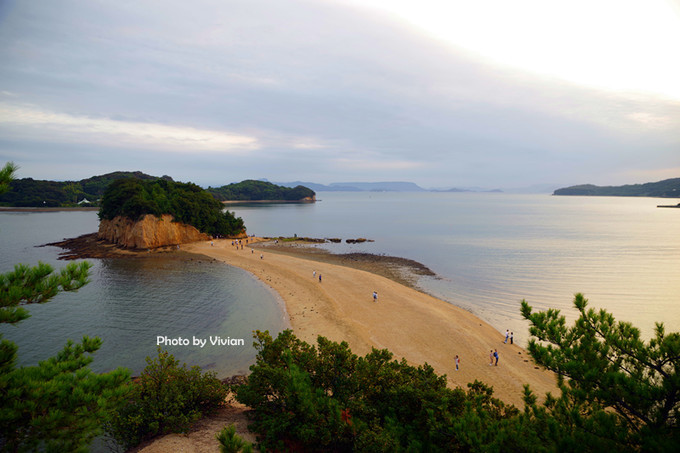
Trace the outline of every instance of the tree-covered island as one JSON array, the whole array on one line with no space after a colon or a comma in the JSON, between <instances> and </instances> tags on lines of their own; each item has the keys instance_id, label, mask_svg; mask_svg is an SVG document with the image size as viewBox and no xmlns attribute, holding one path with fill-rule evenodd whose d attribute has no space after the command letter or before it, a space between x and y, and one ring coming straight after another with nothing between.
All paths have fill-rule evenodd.
<instances>
[{"instance_id":1,"label":"tree-covered island","mask_svg":"<svg viewBox=\"0 0 680 453\"><path fill-rule=\"evenodd\" d=\"M172 215L177 222L193 226L203 233L214 236L229 236L246 232L243 220L224 210L224 206L201 187L191 183L181 183L163 179L145 180L134 178L116 180L108 186L102 197L99 215L100 220L111 220L118 216L123 217L136 221L148 214L159 216L166 214Z\"/></svg>"},{"instance_id":2,"label":"tree-covered island","mask_svg":"<svg viewBox=\"0 0 680 453\"><path fill-rule=\"evenodd\" d=\"M299 185L293 188L279 186L265 181L245 180L244 181L223 186L216 188L209 187L207 190L217 199L221 201L259 201L263 200L270 201L285 201L289 202L304 201L315 201L315 192L309 188Z\"/></svg>"}]
</instances>

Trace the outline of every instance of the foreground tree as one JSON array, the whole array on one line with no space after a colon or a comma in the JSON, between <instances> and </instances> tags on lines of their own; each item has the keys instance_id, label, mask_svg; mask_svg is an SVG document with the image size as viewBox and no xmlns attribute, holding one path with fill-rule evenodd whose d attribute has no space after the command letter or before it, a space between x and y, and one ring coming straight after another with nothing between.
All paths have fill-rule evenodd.
<instances>
[{"instance_id":1,"label":"foreground tree","mask_svg":"<svg viewBox=\"0 0 680 453\"><path fill-rule=\"evenodd\" d=\"M73 344L70 340L59 354L34 366L26 367L16 367L18 346L14 343L3 339L0 334L0 438L0 451L85 451L94 437L99 434L106 414L123 397L125 384L129 379L129 372L124 369L118 369L109 373L95 374L87 366L94 360L88 355L100 348L101 339L84 337L80 344ZM56 275L50 265L40 263L36 268L18 264L12 272L0 274L0 322L14 324L31 316L22 305L47 302L61 291L76 291L87 283L90 265L85 262L71 264ZM9 162L0 172L0 193L5 192L17 167Z\"/></svg>"},{"instance_id":2,"label":"foreground tree","mask_svg":"<svg viewBox=\"0 0 680 453\"><path fill-rule=\"evenodd\" d=\"M254 413L252 429L259 434L260 447L280 451L362 451L379 452L412 451L446 452L455 451L500 451L502 445L516 446L515 438L496 444L505 422L519 413L513 406L507 406L492 396L492 389L478 382L468 385L469 391L448 388L446 376L438 376L430 365L411 366L405 360L397 361L389 351L374 349L362 358L353 354L346 342L337 343L318 336L316 347L298 339L289 329L274 339L266 332L256 331L254 347L259 351L247 383L236 388L237 400L251 407Z\"/></svg>"},{"instance_id":3,"label":"foreground tree","mask_svg":"<svg viewBox=\"0 0 680 453\"><path fill-rule=\"evenodd\" d=\"M189 367L185 364L181 364L170 354L159 347L157 358L146 357L147 366L141 374L130 387L130 391L126 397L126 404L112 411L105 424L105 429L122 447L129 448L134 447L144 440L157 435L175 432L186 432L193 423L224 405L228 392L226 387L216 376L215 372L203 372L199 366Z\"/></svg>"},{"instance_id":4,"label":"foreground tree","mask_svg":"<svg viewBox=\"0 0 680 453\"><path fill-rule=\"evenodd\" d=\"M522 316L531 322L530 333L536 338L531 340L528 350L535 361L556 373L562 394L559 398L549 397L543 407L538 408L530 395L527 415L531 410L534 421L562 428L565 446L572 445L576 451L585 442L598 442L602 447L648 451L676 451L680 442L679 418L680 412L680 333L666 334L663 324L657 322L654 337L648 343L641 340L639 330L626 322L616 322L611 314L603 310L587 309L587 301L582 294L576 294L574 304L580 315L572 327L567 327L564 316L554 309L535 313L526 301L522 301Z\"/></svg>"}]
</instances>

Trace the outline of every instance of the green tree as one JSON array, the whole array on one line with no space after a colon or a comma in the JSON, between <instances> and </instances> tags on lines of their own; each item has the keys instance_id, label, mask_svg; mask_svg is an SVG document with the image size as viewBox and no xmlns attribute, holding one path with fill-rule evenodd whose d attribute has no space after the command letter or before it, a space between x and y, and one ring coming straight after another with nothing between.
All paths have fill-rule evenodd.
<instances>
[{"instance_id":1,"label":"green tree","mask_svg":"<svg viewBox=\"0 0 680 453\"><path fill-rule=\"evenodd\" d=\"M69 198L69 203L74 203L72 204L77 205L77 201L78 195L82 193L82 188L79 183L69 182L64 187L64 191Z\"/></svg>"},{"instance_id":2,"label":"green tree","mask_svg":"<svg viewBox=\"0 0 680 453\"><path fill-rule=\"evenodd\" d=\"M559 398L549 397L542 408L530 403L533 420L555 427L570 428L570 435L563 436L564 446L582 447L585 442L596 442L604 448L616 448L620 450L675 451L680 443L680 333L666 333L663 324L657 322L654 337L646 343L640 337L640 331L627 322L616 322L613 316L604 310L587 309L587 301L582 294L576 294L574 304L580 315L572 327L567 327L565 318L555 309L535 313L526 301L522 301L522 316L531 322L530 332L534 337L527 348L535 361L556 373L561 394Z\"/></svg>"},{"instance_id":3,"label":"green tree","mask_svg":"<svg viewBox=\"0 0 680 453\"><path fill-rule=\"evenodd\" d=\"M0 450L5 451L86 451L93 438L101 432L101 425L108 411L117 404L124 393L124 386L129 378L129 372L123 369L101 374L92 373L88 366L93 360L90 354L100 348L101 339L84 337L80 344L69 341L64 349L54 357L41 362L36 366L16 367L18 349L15 343L5 340L0 336ZM40 263L36 268L18 264L12 272L0 274L0 322L16 324L30 315L23 305L35 303L45 303L61 291L76 291L87 283L90 265L86 262L80 264L72 263L56 275L50 265ZM0 172L0 192L6 191L17 167L10 162Z\"/></svg>"},{"instance_id":4,"label":"green tree","mask_svg":"<svg viewBox=\"0 0 680 453\"><path fill-rule=\"evenodd\" d=\"M127 403L113 411L106 424L106 429L119 443L127 448L135 446L145 439L160 434L186 431L197 420L224 404L228 392L226 388L213 372L204 373L196 366L189 368L184 364L180 365L173 355L159 348L157 358L146 357L147 365L138 380L134 382L127 397Z\"/></svg>"},{"instance_id":5,"label":"green tree","mask_svg":"<svg viewBox=\"0 0 680 453\"><path fill-rule=\"evenodd\" d=\"M149 180L128 178L117 180L111 183L104 193L99 214L100 219L106 219L110 220L120 215L137 221L147 214L158 216L165 214L171 214L177 222L192 225L200 231L212 235L228 236L245 232L245 227L241 218L237 218L230 212L223 212L224 208L223 204L216 200L207 192L195 184L187 183L181 183L163 179Z\"/></svg>"},{"instance_id":6,"label":"green tree","mask_svg":"<svg viewBox=\"0 0 680 453\"><path fill-rule=\"evenodd\" d=\"M501 423L516 416L518 411L492 397L492 389L478 382L472 384L468 393L460 389L449 389L445 376L438 376L430 365L410 366L405 360L397 361L389 351L375 349L362 358L352 353L346 342L337 343L319 336L316 347L297 339L289 329L274 339L266 332L256 332L255 348L259 351L247 383L236 389L237 399L254 409L254 430L261 435L261 445L267 449L303 451L485 451L496 439Z\"/></svg>"}]
</instances>

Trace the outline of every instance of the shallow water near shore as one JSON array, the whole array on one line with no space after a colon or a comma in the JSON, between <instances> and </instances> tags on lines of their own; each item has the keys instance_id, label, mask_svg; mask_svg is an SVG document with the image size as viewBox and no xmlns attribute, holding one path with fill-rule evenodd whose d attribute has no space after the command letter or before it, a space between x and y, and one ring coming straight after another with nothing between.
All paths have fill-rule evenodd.
<instances>
[{"instance_id":1,"label":"shallow water near shore","mask_svg":"<svg viewBox=\"0 0 680 453\"><path fill-rule=\"evenodd\" d=\"M664 321L667 331L680 331L680 212L672 209L657 209L656 204L677 204L677 199L605 197L566 197L493 193L351 193L321 192L316 204L252 206L230 206L229 210L243 218L251 233L267 236L335 237L343 239L364 237L376 241L359 244L324 244L323 248L340 253L365 252L405 257L421 262L438 274L438 278L424 277L417 282L425 291L477 314L502 332L508 329L514 332L516 342L526 344L529 325L519 316L520 301L525 298L535 309L560 308L569 320L576 318L572 303L575 292L583 292L590 302L590 307L608 309L619 320L633 322L647 339L652 335L655 321Z\"/></svg>"},{"instance_id":2,"label":"shallow water near shore","mask_svg":"<svg viewBox=\"0 0 680 453\"><path fill-rule=\"evenodd\" d=\"M99 372L125 365L136 375L144 368L146 356L155 356L159 336L177 343L179 338L189 341L189 345L161 345L181 361L213 371L221 377L246 373L255 356L252 346L252 330L259 329L277 333L285 327L284 313L277 296L268 287L240 269L198 256L184 259L161 258L88 260L93 264L91 282L76 293L62 293L46 304L28 306L31 317L15 326L0 325L0 334L19 345L19 360L21 365L32 365L55 354L62 349L68 338L78 342L84 335L99 336L104 342L90 367ZM56 259L61 248L35 246L96 231L98 220L95 212L54 212L50 213L0 213L0 272L10 271L16 263L35 265L39 260L60 268L67 263ZM242 339L243 345L225 345L211 344L211 338ZM194 344L194 338L206 341L203 347Z\"/></svg>"}]
</instances>

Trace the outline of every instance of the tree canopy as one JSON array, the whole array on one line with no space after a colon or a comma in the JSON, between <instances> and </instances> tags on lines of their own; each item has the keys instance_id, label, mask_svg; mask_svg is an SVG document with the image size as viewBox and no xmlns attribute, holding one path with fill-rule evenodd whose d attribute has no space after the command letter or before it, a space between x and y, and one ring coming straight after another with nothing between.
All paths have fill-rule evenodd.
<instances>
[{"instance_id":1,"label":"tree canopy","mask_svg":"<svg viewBox=\"0 0 680 453\"><path fill-rule=\"evenodd\" d=\"M90 202L86 205L96 205L110 183L116 180L126 178L135 178L145 180L163 179L172 181L172 177L164 176L160 178L138 172L114 172L77 181L58 181L36 180L32 178L15 179L11 181L10 186L11 190L5 194L0 194L0 204L16 207L57 207L74 206L86 199Z\"/></svg>"},{"instance_id":2,"label":"tree canopy","mask_svg":"<svg viewBox=\"0 0 680 453\"><path fill-rule=\"evenodd\" d=\"M248 201L262 200L285 201L298 201L315 196L315 192L308 188L300 185L291 188L280 186L265 181L245 180L244 181L215 188L211 187L207 189L216 199L223 201L229 200Z\"/></svg>"},{"instance_id":3,"label":"tree canopy","mask_svg":"<svg viewBox=\"0 0 680 453\"><path fill-rule=\"evenodd\" d=\"M582 294L576 294L574 304L580 315L572 327L567 327L564 317L555 309L534 313L526 301L522 302L522 316L531 322L530 332L534 337L527 348L536 362L557 374L561 396L557 399L549 398L546 407L549 415L563 426L570 426L577 435L597 440L610 448L649 451L676 451L680 441L680 333L666 333L663 324L657 323L654 338L645 343L640 337L640 331L628 322L616 322L613 316L604 310L587 309L587 301Z\"/></svg>"},{"instance_id":4,"label":"tree canopy","mask_svg":"<svg viewBox=\"0 0 680 453\"><path fill-rule=\"evenodd\" d=\"M245 231L243 220L224 210L223 204L213 198L210 194L200 187L191 183L182 183L159 179L153 180L142 180L134 178L118 179L110 184L103 195L98 218L110 220L117 216L122 216L134 220L138 220L147 214L159 216L166 214L172 215L175 221L194 226L200 231L212 235L221 235L226 236L238 234Z\"/></svg>"}]
</instances>

